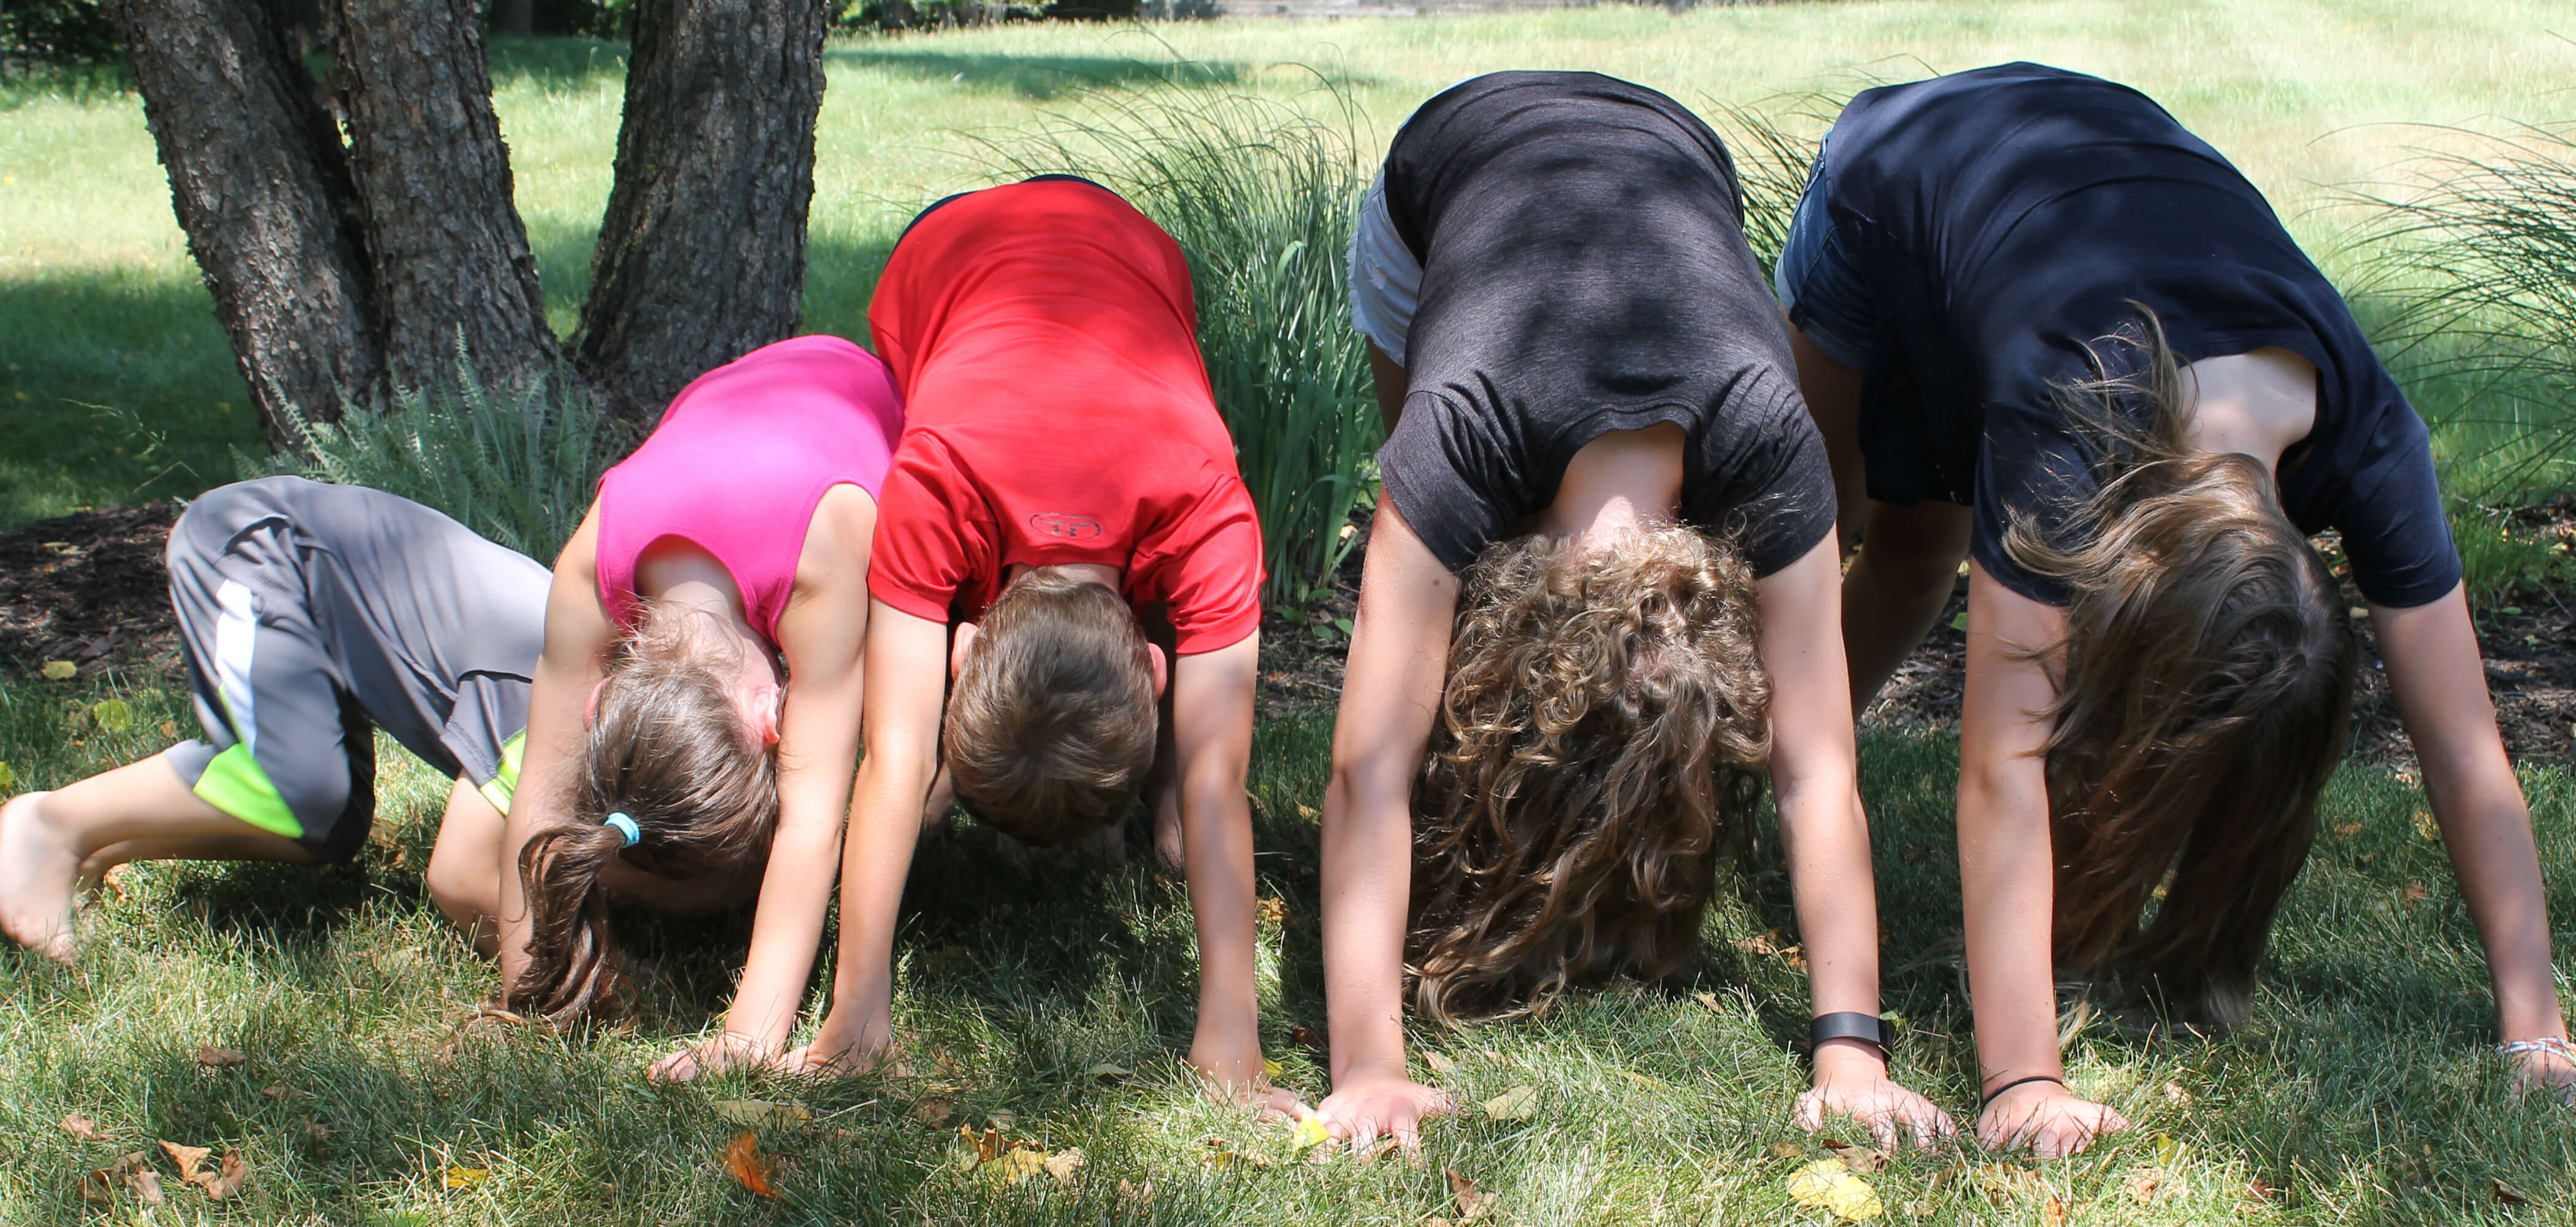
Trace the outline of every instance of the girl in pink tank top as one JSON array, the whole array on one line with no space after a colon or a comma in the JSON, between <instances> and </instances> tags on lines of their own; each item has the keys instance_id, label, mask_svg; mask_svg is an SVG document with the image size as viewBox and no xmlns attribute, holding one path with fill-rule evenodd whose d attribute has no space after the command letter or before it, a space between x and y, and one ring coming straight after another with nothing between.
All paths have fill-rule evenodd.
<instances>
[{"instance_id":1,"label":"girl in pink tank top","mask_svg":"<svg viewBox=\"0 0 2576 1227\"><path fill-rule=\"evenodd\" d=\"M866 576L878 494L903 423L900 403L886 366L848 340L812 335L770 345L702 376L677 396L645 443L603 477L590 512L557 561L531 707L520 789L501 847L501 968L509 1007L560 1021L628 1004L604 910L607 893L697 912L758 897L749 957L722 1035L656 1063L653 1074L678 1079L777 1053L790 1031L819 944L859 745L860 653L868 611Z\"/></svg>"}]
</instances>

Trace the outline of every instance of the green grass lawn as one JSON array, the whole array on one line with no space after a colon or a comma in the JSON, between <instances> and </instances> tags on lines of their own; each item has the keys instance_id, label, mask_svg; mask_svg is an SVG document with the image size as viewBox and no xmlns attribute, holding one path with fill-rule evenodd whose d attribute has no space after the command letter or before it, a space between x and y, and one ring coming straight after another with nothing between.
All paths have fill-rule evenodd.
<instances>
[{"instance_id":1,"label":"green grass lawn","mask_svg":"<svg viewBox=\"0 0 2576 1227\"><path fill-rule=\"evenodd\" d=\"M513 1223L1457 1223L1451 1169L1497 1199L1484 1221L1511 1223L1826 1223L1790 1201L1788 1177L1825 1152L1787 1122L1805 1071L1788 1047L1806 1015L1784 887L1774 850L1721 897L1696 983L1672 995L1622 990L1579 1001L1541 1022L1416 1035L1467 1112L1430 1132L1421 1163L1306 1162L1284 1130L1206 1103L1179 1063L1191 1027L1196 958L1181 885L1142 866L1026 874L996 861L971 829L925 848L907 900L895 1012L910 1041L906 1075L824 1083L742 1077L677 1089L645 1083L643 1065L709 1025L726 1000L749 924L619 918L649 1009L634 1029L574 1037L466 1028L493 976L429 905L420 883L444 784L385 744L378 839L355 869L139 865L89 915L77 970L0 950L0 1222ZM1926 2L1694 10L1614 8L1460 20L1008 29L835 45L820 139L807 327L863 337L865 300L893 237L914 208L985 173L971 133L1020 129L1097 83L1150 86L1177 54L1241 89L1317 102L1317 72L1355 101L1379 145L1422 97L1468 74L1499 67L1598 67L1704 105L2029 56L2138 83L2242 163L2332 269L2348 230L2330 187L2379 176L2448 123L2565 115L2576 52L2558 4ZM2440 846L2418 834L2419 788L2382 766L2353 765L2335 781L2318 850L2286 907L2253 1021L2223 1042L2134 1039L2093 1023L2068 1048L2076 1089L2117 1105L2139 1128L2074 1161L2041 1166L1952 1146L1868 1176L1891 1221L1939 1223L2565 1223L2576 1194L2576 1109L2518 1100L2503 1088L2482 959ZM229 450L261 441L170 209L134 100L9 96L0 109L0 529L84 505L191 492L234 475ZM1872 735L1861 757L1877 842L1888 1008L1907 1019L1899 1072L1965 1119L1975 1107L1950 816L1956 749L1947 739ZM621 87L614 48L555 41L504 46L496 76L520 194L556 324L571 325L607 180ZM1291 1026L1322 1028L1315 843L1328 725L1300 718L1263 726L1253 765L1263 894L1286 905L1263 929L1264 1031L1286 1086L1320 1097L1324 1059L1290 1040ZM165 680L0 681L0 790L54 786L159 749L194 721ZM2576 775L2527 764L2564 976L2576 971ZM1008 1136L1087 1160L1068 1183L957 1167L954 1129L1000 1119ZM252 1175L241 1200L217 1204L179 1183L155 1140L239 1151ZM153 1150L170 1206L84 1201L83 1175L137 1149ZM722 1157L750 1098L797 1105L756 1129L778 1199L744 1189ZM1534 1111L1498 1120L1474 1105L1531 1086ZM95 703L128 699L131 727L100 728ZM201 1065L203 1046L246 1053L242 1065ZM79 1113L103 1141L57 1127Z\"/></svg>"}]
</instances>

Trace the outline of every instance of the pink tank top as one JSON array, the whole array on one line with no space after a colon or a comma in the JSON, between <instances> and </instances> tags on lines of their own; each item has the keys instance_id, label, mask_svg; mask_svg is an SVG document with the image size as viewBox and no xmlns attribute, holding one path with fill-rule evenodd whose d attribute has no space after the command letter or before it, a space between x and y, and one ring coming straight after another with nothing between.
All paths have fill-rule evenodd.
<instances>
[{"instance_id":1,"label":"pink tank top","mask_svg":"<svg viewBox=\"0 0 2576 1227\"><path fill-rule=\"evenodd\" d=\"M699 377L677 396L641 447L602 476L598 494L597 572L603 601L616 625L631 630L638 601L634 583L637 560L648 547L666 538L683 538L719 559L736 583L749 622L776 647L778 621L788 602L809 523L822 495L834 485L853 484L877 498L902 426L902 407L888 369L876 357L841 337L804 336L765 346Z\"/></svg>"}]
</instances>

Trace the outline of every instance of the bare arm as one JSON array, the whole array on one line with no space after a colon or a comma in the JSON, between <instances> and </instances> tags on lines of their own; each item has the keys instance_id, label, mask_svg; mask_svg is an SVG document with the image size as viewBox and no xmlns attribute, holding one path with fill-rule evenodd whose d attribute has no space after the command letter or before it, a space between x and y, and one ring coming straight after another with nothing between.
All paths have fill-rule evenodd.
<instances>
[{"instance_id":1,"label":"bare arm","mask_svg":"<svg viewBox=\"0 0 2576 1227\"><path fill-rule=\"evenodd\" d=\"M1224 1087L1255 1088L1266 1085L1259 1040L1252 833L1245 787L1253 728L1259 641L1258 632L1227 648L1177 658L1172 677L1174 737L1186 869L1202 964L1199 1017L1190 1060L1202 1073Z\"/></svg>"},{"instance_id":2,"label":"bare arm","mask_svg":"<svg viewBox=\"0 0 2576 1227\"><path fill-rule=\"evenodd\" d=\"M1869 832L1857 789L1856 740L1839 628L1840 571L1837 544L1829 534L1800 560L1759 582L1760 650L1772 683L1770 765L1783 842L1811 973L1814 1013L1879 1013L1878 931ZM1860 1040L1830 1040L1815 1052L1815 1092L1800 1101L1801 1122L1815 1127L1827 1111L1854 1116L1892 1145L1899 1124L1908 1125L1920 1144L1952 1130L1949 1119L1929 1102L1889 1081L1881 1052Z\"/></svg>"},{"instance_id":3,"label":"bare arm","mask_svg":"<svg viewBox=\"0 0 2576 1227\"><path fill-rule=\"evenodd\" d=\"M1321 814L1323 943L1334 1093L1321 1109L1335 1129L1363 1142L1381 1130L1411 1140L1422 1114L1446 1108L1446 1097L1409 1081L1401 1020L1403 959L1412 860L1411 788L1423 762L1445 678L1459 583L1414 534L1388 498L1381 496L1365 564L1358 614L1332 744L1332 771Z\"/></svg>"},{"instance_id":4,"label":"bare arm","mask_svg":"<svg viewBox=\"0 0 2576 1227\"><path fill-rule=\"evenodd\" d=\"M2527 805L2502 744L2464 591L2458 588L2426 605L2405 609L2371 607L2401 720L2418 755L2429 798L2488 959L2502 1037L2510 1041L2567 1036L2551 965L2544 887ZM2558 1085L2576 1085L2576 1067L2561 1057L2526 1063L2520 1073Z\"/></svg>"},{"instance_id":5,"label":"bare arm","mask_svg":"<svg viewBox=\"0 0 2576 1227\"><path fill-rule=\"evenodd\" d=\"M1983 1088L1991 1090L2031 1077L2062 1077L2055 1022L2053 939L2054 860L2044 753L2050 730L2042 714L2055 698L2055 686L2041 663L2020 653L2058 643L2065 635L2064 612L2013 592L1972 561L1957 823L1967 954ZM2127 1128L2127 1122L2109 1109L2079 1099L2057 1082L2024 1083L1996 1099L1981 1113L1978 1136L1990 1148L2028 1143L2044 1159L2079 1153L2098 1134Z\"/></svg>"},{"instance_id":6,"label":"bare arm","mask_svg":"<svg viewBox=\"0 0 2576 1227\"><path fill-rule=\"evenodd\" d=\"M525 970L531 922L519 873L520 852L536 832L563 821L563 803L583 752L586 701L604 676L619 636L599 596L596 566L597 509L595 504L559 555L549 592L543 649L532 681L526 748L500 848L497 915L499 971L505 994Z\"/></svg>"},{"instance_id":7,"label":"bare arm","mask_svg":"<svg viewBox=\"0 0 2576 1227\"><path fill-rule=\"evenodd\" d=\"M867 684L863 700L866 755L860 765L841 862L841 916L831 1006L811 1045L786 1059L790 1068L862 1072L891 1046L891 960L900 902L936 768L936 752L945 683L948 640L947 626L872 600L864 649Z\"/></svg>"},{"instance_id":8,"label":"bare arm","mask_svg":"<svg viewBox=\"0 0 2576 1227\"><path fill-rule=\"evenodd\" d=\"M778 635L790 678L779 723L777 822L760 888L743 976L715 1046L676 1053L654 1066L656 1075L681 1079L746 1056L764 1059L778 1053L792 1031L819 946L840 855L844 815L849 811L860 737L863 673L861 656L869 614L866 563L874 520L874 502L857 486L838 486L825 494L809 525L798 568L795 597L779 619Z\"/></svg>"}]
</instances>

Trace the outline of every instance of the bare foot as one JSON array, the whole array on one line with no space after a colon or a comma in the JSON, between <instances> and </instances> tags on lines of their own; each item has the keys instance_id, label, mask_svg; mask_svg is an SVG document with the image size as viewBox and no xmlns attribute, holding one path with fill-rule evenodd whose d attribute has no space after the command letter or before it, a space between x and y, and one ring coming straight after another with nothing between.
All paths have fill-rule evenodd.
<instances>
[{"instance_id":1,"label":"bare foot","mask_svg":"<svg viewBox=\"0 0 2576 1227\"><path fill-rule=\"evenodd\" d=\"M0 804L0 930L35 952L69 964L73 956L73 894L82 861L75 848L48 823L38 806L45 792L29 792Z\"/></svg>"}]
</instances>

